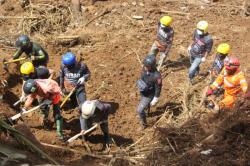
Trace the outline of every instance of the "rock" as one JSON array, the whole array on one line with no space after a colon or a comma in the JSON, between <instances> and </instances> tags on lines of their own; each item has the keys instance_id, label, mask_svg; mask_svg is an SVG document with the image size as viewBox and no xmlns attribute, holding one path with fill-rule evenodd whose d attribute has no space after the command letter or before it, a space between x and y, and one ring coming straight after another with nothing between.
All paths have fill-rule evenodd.
<instances>
[{"instance_id":1,"label":"rock","mask_svg":"<svg viewBox=\"0 0 250 166\"><path fill-rule=\"evenodd\" d=\"M122 5L123 7L127 7L128 5L128 3L127 2L123 2Z\"/></svg>"},{"instance_id":2,"label":"rock","mask_svg":"<svg viewBox=\"0 0 250 166\"><path fill-rule=\"evenodd\" d=\"M137 5L136 1L133 1L132 4L134 6L136 6Z\"/></svg>"},{"instance_id":3,"label":"rock","mask_svg":"<svg viewBox=\"0 0 250 166\"><path fill-rule=\"evenodd\" d=\"M145 5L141 2L140 1L139 6L144 7Z\"/></svg>"}]
</instances>

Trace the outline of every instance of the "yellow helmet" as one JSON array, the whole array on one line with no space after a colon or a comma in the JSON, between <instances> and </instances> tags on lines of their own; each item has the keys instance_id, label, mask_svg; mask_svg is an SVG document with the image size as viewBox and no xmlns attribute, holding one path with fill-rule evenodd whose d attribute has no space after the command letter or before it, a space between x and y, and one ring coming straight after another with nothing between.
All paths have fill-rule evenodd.
<instances>
[{"instance_id":1,"label":"yellow helmet","mask_svg":"<svg viewBox=\"0 0 250 166\"><path fill-rule=\"evenodd\" d=\"M28 75L32 73L34 73L35 70L34 65L30 62L26 62L22 64L20 68L20 72L23 74Z\"/></svg>"},{"instance_id":2,"label":"yellow helmet","mask_svg":"<svg viewBox=\"0 0 250 166\"><path fill-rule=\"evenodd\" d=\"M208 27L208 22L206 21L200 21L199 23L198 21L197 28L197 29L201 30L205 33L207 33Z\"/></svg>"},{"instance_id":3,"label":"yellow helmet","mask_svg":"<svg viewBox=\"0 0 250 166\"><path fill-rule=\"evenodd\" d=\"M173 21L172 17L168 16L164 16L160 18L160 23L165 26L169 26L172 22Z\"/></svg>"},{"instance_id":4,"label":"yellow helmet","mask_svg":"<svg viewBox=\"0 0 250 166\"><path fill-rule=\"evenodd\" d=\"M217 52L223 54L228 54L230 50L230 45L226 43L222 43L218 45L220 46L217 47Z\"/></svg>"}]
</instances>

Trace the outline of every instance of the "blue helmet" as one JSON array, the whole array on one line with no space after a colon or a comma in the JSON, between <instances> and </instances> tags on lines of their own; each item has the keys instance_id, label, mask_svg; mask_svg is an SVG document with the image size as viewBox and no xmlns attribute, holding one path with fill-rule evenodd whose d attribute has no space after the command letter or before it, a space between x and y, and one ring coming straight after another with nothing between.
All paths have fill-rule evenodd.
<instances>
[{"instance_id":1,"label":"blue helmet","mask_svg":"<svg viewBox=\"0 0 250 166\"><path fill-rule=\"evenodd\" d=\"M154 55L148 55L144 60L143 64L146 66L148 66L155 67L156 65L156 59Z\"/></svg>"},{"instance_id":2,"label":"blue helmet","mask_svg":"<svg viewBox=\"0 0 250 166\"><path fill-rule=\"evenodd\" d=\"M15 44L16 44L16 47L27 47L29 45L30 41L29 37L26 35L23 35L19 36Z\"/></svg>"},{"instance_id":3,"label":"blue helmet","mask_svg":"<svg viewBox=\"0 0 250 166\"><path fill-rule=\"evenodd\" d=\"M72 65L76 63L76 56L71 52L67 52L63 55L62 62L63 64L68 66Z\"/></svg>"}]
</instances>

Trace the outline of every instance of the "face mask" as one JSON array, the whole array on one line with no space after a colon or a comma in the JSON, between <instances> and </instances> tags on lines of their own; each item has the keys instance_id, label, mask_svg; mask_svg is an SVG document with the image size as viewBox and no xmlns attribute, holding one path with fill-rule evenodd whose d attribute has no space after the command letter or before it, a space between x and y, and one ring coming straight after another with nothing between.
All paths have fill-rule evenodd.
<instances>
[{"instance_id":1,"label":"face mask","mask_svg":"<svg viewBox=\"0 0 250 166\"><path fill-rule=\"evenodd\" d=\"M161 29L162 28L166 28L166 26L162 24L160 24Z\"/></svg>"},{"instance_id":2,"label":"face mask","mask_svg":"<svg viewBox=\"0 0 250 166\"><path fill-rule=\"evenodd\" d=\"M203 31L202 31L198 29L197 30L197 34L199 35L203 35Z\"/></svg>"}]
</instances>

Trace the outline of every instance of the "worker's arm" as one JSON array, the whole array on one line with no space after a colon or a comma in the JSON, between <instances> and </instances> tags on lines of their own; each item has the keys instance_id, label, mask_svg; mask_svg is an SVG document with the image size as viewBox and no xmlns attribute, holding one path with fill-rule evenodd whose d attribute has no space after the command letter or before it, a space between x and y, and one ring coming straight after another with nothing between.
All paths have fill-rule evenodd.
<instances>
[{"instance_id":1,"label":"worker's arm","mask_svg":"<svg viewBox=\"0 0 250 166\"><path fill-rule=\"evenodd\" d=\"M162 79L160 74L159 72L156 76L155 88L155 92L154 97L160 98L159 97L161 92L162 86Z\"/></svg>"},{"instance_id":2,"label":"worker's arm","mask_svg":"<svg viewBox=\"0 0 250 166\"><path fill-rule=\"evenodd\" d=\"M85 82L90 79L90 70L88 68L85 64L82 64L82 77L84 77Z\"/></svg>"},{"instance_id":3,"label":"worker's arm","mask_svg":"<svg viewBox=\"0 0 250 166\"><path fill-rule=\"evenodd\" d=\"M22 55L23 51L21 48L18 48L18 49L13 56L13 59L17 59L18 58Z\"/></svg>"},{"instance_id":4,"label":"worker's arm","mask_svg":"<svg viewBox=\"0 0 250 166\"><path fill-rule=\"evenodd\" d=\"M211 51L212 49L213 43L213 39L212 38L209 40L208 41L206 44L206 51L204 55L205 58L207 58L207 57Z\"/></svg>"},{"instance_id":5,"label":"worker's arm","mask_svg":"<svg viewBox=\"0 0 250 166\"><path fill-rule=\"evenodd\" d=\"M32 60L40 60L45 58L46 56L44 52L43 50L42 52L41 48L38 52L38 56L31 56L33 57Z\"/></svg>"},{"instance_id":6,"label":"worker's arm","mask_svg":"<svg viewBox=\"0 0 250 166\"><path fill-rule=\"evenodd\" d=\"M56 74L54 70L50 69L48 69L49 71L49 75L50 75L48 79L53 79L53 78L55 75Z\"/></svg>"},{"instance_id":7,"label":"worker's arm","mask_svg":"<svg viewBox=\"0 0 250 166\"><path fill-rule=\"evenodd\" d=\"M59 81L60 85L59 83L61 89L64 89L64 75L63 66L61 66L59 73L60 81L59 79L60 83Z\"/></svg>"},{"instance_id":8,"label":"worker's arm","mask_svg":"<svg viewBox=\"0 0 250 166\"><path fill-rule=\"evenodd\" d=\"M31 94L29 95L28 95L26 100L24 106L25 109L29 108L32 104L36 96L35 94Z\"/></svg>"},{"instance_id":9,"label":"worker's arm","mask_svg":"<svg viewBox=\"0 0 250 166\"><path fill-rule=\"evenodd\" d=\"M224 69L223 69L216 79L212 84L211 86L210 84L210 88L213 90L217 90L216 89L223 84L224 80Z\"/></svg>"},{"instance_id":10,"label":"worker's arm","mask_svg":"<svg viewBox=\"0 0 250 166\"><path fill-rule=\"evenodd\" d=\"M248 84L244 76L242 74L242 77L240 77L240 85L242 90L244 94L246 94L248 89Z\"/></svg>"}]
</instances>

